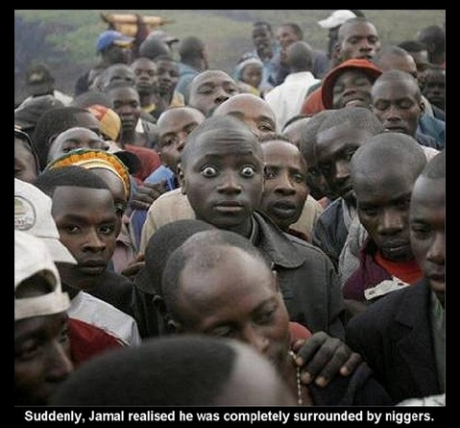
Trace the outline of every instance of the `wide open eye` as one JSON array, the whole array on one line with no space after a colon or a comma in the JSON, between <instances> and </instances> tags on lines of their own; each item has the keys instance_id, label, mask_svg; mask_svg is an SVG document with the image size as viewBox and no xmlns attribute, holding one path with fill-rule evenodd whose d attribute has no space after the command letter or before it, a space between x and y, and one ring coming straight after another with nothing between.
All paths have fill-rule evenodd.
<instances>
[{"instance_id":1,"label":"wide open eye","mask_svg":"<svg viewBox=\"0 0 460 428\"><path fill-rule=\"evenodd\" d=\"M215 167L211 166L207 166L203 168L201 172L205 177L210 178L215 177L218 173L217 169Z\"/></svg>"},{"instance_id":2,"label":"wide open eye","mask_svg":"<svg viewBox=\"0 0 460 428\"><path fill-rule=\"evenodd\" d=\"M249 166L244 166L241 170L241 175L246 178L252 178L256 173L255 167L247 165Z\"/></svg>"}]
</instances>

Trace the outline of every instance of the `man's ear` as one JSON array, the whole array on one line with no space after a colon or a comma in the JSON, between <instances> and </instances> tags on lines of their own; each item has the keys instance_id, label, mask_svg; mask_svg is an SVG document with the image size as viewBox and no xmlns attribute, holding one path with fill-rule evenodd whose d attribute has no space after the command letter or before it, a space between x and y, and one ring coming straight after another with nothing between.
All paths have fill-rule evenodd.
<instances>
[{"instance_id":1,"label":"man's ear","mask_svg":"<svg viewBox=\"0 0 460 428\"><path fill-rule=\"evenodd\" d=\"M336 58L341 61L343 60L341 58L340 45L338 41L336 41L333 46L332 51L332 58Z\"/></svg>"},{"instance_id":2,"label":"man's ear","mask_svg":"<svg viewBox=\"0 0 460 428\"><path fill-rule=\"evenodd\" d=\"M49 154L49 150L57 137L59 134L60 133L55 133L48 138L47 143L48 154Z\"/></svg>"},{"instance_id":3,"label":"man's ear","mask_svg":"<svg viewBox=\"0 0 460 428\"><path fill-rule=\"evenodd\" d=\"M420 111L421 109L421 114L423 114L424 113L426 108L425 103L422 98L419 103Z\"/></svg>"},{"instance_id":4,"label":"man's ear","mask_svg":"<svg viewBox=\"0 0 460 428\"><path fill-rule=\"evenodd\" d=\"M118 236L122 228L122 224L123 222L122 218L117 215L117 217L119 217L116 225L115 232L115 236Z\"/></svg>"},{"instance_id":5,"label":"man's ear","mask_svg":"<svg viewBox=\"0 0 460 428\"><path fill-rule=\"evenodd\" d=\"M267 166L265 162L263 164L262 174L263 178L262 183L262 196L265 190L266 184L267 170Z\"/></svg>"},{"instance_id":6,"label":"man's ear","mask_svg":"<svg viewBox=\"0 0 460 428\"><path fill-rule=\"evenodd\" d=\"M272 262L271 266L271 270L273 279L274 286L275 284L275 289L277 292L281 292L280 286L279 285L279 281L277 273L274 267L274 263Z\"/></svg>"},{"instance_id":7,"label":"man's ear","mask_svg":"<svg viewBox=\"0 0 460 428\"><path fill-rule=\"evenodd\" d=\"M182 194L186 194L187 184L185 177L184 171L181 163L178 163L178 167L177 165L178 171L178 175L177 173L179 184L180 184L181 192Z\"/></svg>"},{"instance_id":8,"label":"man's ear","mask_svg":"<svg viewBox=\"0 0 460 428\"><path fill-rule=\"evenodd\" d=\"M182 166L180 162L178 162L177 167L177 180L178 182L180 187L182 188L184 183L184 171L182 170Z\"/></svg>"},{"instance_id":9,"label":"man's ear","mask_svg":"<svg viewBox=\"0 0 460 428\"><path fill-rule=\"evenodd\" d=\"M153 305L162 317L165 317L167 313L167 309L163 299L160 295L156 294L155 294L152 299L152 303Z\"/></svg>"},{"instance_id":10,"label":"man's ear","mask_svg":"<svg viewBox=\"0 0 460 428\"><path fill-rule=\"evenodd\" d=\"M173 334L177 334L182 332L183 330L182 325L178 322L172 319L169 319L166 324L166 326L168 333Z\"/></svg>"}]
</instances>

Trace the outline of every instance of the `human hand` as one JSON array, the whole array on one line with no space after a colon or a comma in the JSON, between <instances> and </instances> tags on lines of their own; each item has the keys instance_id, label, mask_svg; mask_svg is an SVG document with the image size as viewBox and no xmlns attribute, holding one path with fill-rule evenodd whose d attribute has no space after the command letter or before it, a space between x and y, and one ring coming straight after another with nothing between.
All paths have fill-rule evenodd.
<instances>
[{"instance_id":1,"label":"human hand","mask_svg":"<svg viewBox=\"0 0 460 428\"><path fill-rule=\"evenodd\" d=\"M145 257L143 253L139 253L135 260L129 264L126 268L121 271L121 274L126 277L132 280L134 280L134 279L138 272L142 269L145 264Z\"/></svg>"},{"instance_id":2,"label":"human hand","mask_svg":"<svg viewBox=\"0 0 460 428\"><path fill-rule=\"evenodd\" d=\"M297 353L296 363L301 369L301 379L303 383L308 384L314 381L317 386L324 387L339 373L343 376L347 376L353 372L359 365L362 361L361 355L353 351L341 340L330 336L324 332L316 332L308 340L297 341L293 346L293 350Z\"/></svg>"},{"instance_id":3,"label":"human hand","mask_svg":"<svg viewBox=\"0 0 460 428\"><path fill-rule=\"evenodd\" d=\"M364 311L368 306L366 303L350 299L344 299L345 308L345 312L346 322L347 322L354 316Z\"/></svg>"},{"instance_id":4,"label":"human hand","mask_svg":"<svg viewBox=\"0 0 460 428\"><path fill-rule=\"evenodd\" d=\"M135 193L132 198L129 204L132 209L148 210L151 204L162 194L169 190L166 184L166 180L162 180L156 183L151 183L145 182L138 186Z\"/></svg>"}]
</instances>

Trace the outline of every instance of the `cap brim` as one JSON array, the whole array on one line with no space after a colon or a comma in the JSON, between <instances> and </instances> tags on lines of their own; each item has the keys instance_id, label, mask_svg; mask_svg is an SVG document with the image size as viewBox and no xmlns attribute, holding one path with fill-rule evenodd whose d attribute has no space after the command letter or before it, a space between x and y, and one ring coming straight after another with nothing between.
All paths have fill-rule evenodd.
<instances>
[{"instance_id":1,"label":"cap brim","mask_svg":"<svg viewBox=\"0 0 460 428\"><path fill-rule=\"evenodd\" d=\"M40 239L44 242L49 250L54 262L59 262L72 264L76 265L77 263L76 259L72 255L68 249L58 240L53 238L47 238L41 237Z\"/></svg>"},{"instance_id":2,"label":"cap brim","mask_svg":"<svg viewBox=\"0 0 460 428\"><path fill-rule=\"evenodd\" d=\"M169 36L168 37L164 37L163 40L164 42L169 44L172 43L179 42L179 39L177 37Z\"/></svg>"},{"instance_id":3,"label":"cap brim","mask_svg":"<svg viewBox=\"0 0 460 428\"><path fill-rule=\"evenodd\" d=\"M40 95L47 94L53 89L53 85L55 85L51 82L45 82L41 83L30 83L26 85L27 92L32 96L36 96Z\"/></svg>"},{"instance_id":4,"label":"cap brim","mask_svg":"<svg viewBox=\"0 0 460 428\"><path fill-rule=\"evenodd\" d=\"M70 306L70 301L68 293L55 290L53 292L45 295L16 299L15 300L15 308L14 313L15 321L34 317L52 315L67 311Z\"/></svg>"},{"instance_id":5,"label":"cap brim","mask_svg":"<svg viewBox=\"0 0 460 428\"><path fill-rule=\"evenodd\" d=\"M134 39L127 39L123 40L115 40L111 43L117 46L124 47L128 47L133 44Z\"/></svg>"},{"instance_id":6,"label":"cap brim","mask_svg":"<svg viewBox=\"0 0 460 428\"><path fill-rule=\"evenodd\" d=\"M36 123L34 123L15 118L14 123L21 131L26 132L31 129L33 129L36 125Z\"/></svg>"},{"instance_id":7,"label":"cap brim","mask_svg":"<svg viewBox=\"0 0 460 428\"><path fill-rule=\"evenodd\" d=\"M172 43L179 42L179 38L170 34L167 33L161 30L157 30L152 32L146 37L149 39L156 39L168 44Z\"/></svg>"},{"instance_id":8,"label":"cap brim","mask_svg":"<svg viewBox=\"0 0 460 428\"><path fill-rule=\"evenodd\" d=\"M332 70L324 77L323 82L321 88L321 96L323 104L326 109L333 109L333 95L332 91L336 81L340 75L346 71L351 70L358 70L362 72L375 81L382 73L381 71L371 68L361 67L354 65L347 65L342 67L339 65L338 67Z\"/></svg>"},{"instance_id":9,"label":"cap brim","mask_svg":"<svg viewBox=\"0 0 460 428\"><path fill-rule=\"evenodd\" d=\"M132 176L132 174L136 174L141 168L141 163L137 155L133 153L128 151L121 150L116 152L112 152L113 154L119 158L128 169L129 172Z\"/></svg>"},{"instance_id":10,"label":"cap brim","mask_svg":"<svg viewBox=\"0 0 460 428\"><path fill-rule=\"evenodd\" d=\"M326 19L318 21L318 25L324 29L330 29L339 26L340 24L335 22L334 20Z\"/></svg>"}]
</instances>

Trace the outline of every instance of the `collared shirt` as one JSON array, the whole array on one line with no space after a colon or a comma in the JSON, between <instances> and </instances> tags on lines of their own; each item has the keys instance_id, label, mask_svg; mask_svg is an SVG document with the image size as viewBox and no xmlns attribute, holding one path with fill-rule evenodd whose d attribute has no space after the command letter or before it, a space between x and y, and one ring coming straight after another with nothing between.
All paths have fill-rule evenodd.
<instances>
[{"instance_id":1,"label":"collared shirt","mask_svg":"<svg viewBox=\"0 0 460 428\"><path fill-rule=\"evenodd\" d=\"M135 246L129 229L130 229L129 217L124 214L122 220L122 226L119 234L116 239L116 245L111 261L112 261L111 266L112 270L117 273L120 273L132 263L136 258L137 254L137 250Z\"/></svg>"},{"instance_id":2,"label":"collared shirt","mask_svg":"<svg viewBox=\"0 0 460 428\"><path fill-rule=\"evenodd\" d=\"M253 227L251 237L255 245L272 265L277 274L279 285L291 320L306 326L310 331L314 332L323 330L332 336L344 339L344 328L341 319L344 309L344 303L337 275L331 262L320 249L307 242L281 231L269 217L259 212L253 212L253 218L257 226L257 233Z\"/></svg>"},{"instance_id":3,"label":"collared shirt","mask_svg":"<svg viewBox=\"0 0 460 428\"><path fill-rule=\"evenodd\" d=\"M71 307L67 310L69 317L81 320L101 328L118 338L123 343L129 346L135 346L140 345L141 341L136 321L129 315L116 308L110 304L85 292L81 291L71 300Z\"/></svg>"},{"instance_id":4,"label":"collared shirt","mask_svg":"<svg viewBox=\"0 0 460 428\"><path fill-rule=\"evenodd\" d=\"M287 76L282 84L275 87L265 95L265 99L273 110L277 120L277 128L280 133L288 120L298 114L299 114L309 88L320 80L315 78L311 72L302 72L292 73Z\"/></svg>"}]
</instances>

